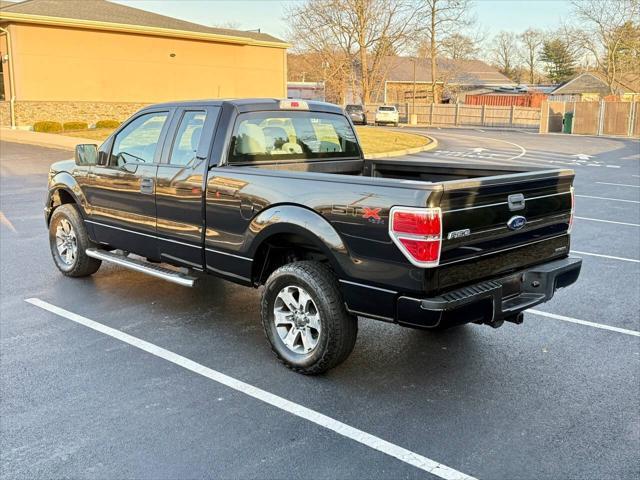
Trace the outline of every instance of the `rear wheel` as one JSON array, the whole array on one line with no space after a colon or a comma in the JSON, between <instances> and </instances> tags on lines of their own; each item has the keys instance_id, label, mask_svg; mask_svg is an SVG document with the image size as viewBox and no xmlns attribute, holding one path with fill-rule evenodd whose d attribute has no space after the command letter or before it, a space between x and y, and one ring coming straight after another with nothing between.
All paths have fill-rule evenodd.
<instances>
[{"instance_id":1,"label":"rear wheel","mask_svg":"<svg viewBox=\"0 0 640 480\"><path fill-rule=\"evenodd\" d=\"M274 353L282 363L296 372L307 374L319 374L343 362L353 350L357 334L357 319L346 311L335 277L329 268L319 262L301 261L286 265L276 270L266 282L262 298L262 321L265 332Z\"/></svg>"},{"instance_id":2,"label":"rear wheel","mask_svg":"<svg viewBox=\"0 0 640 480\"><path fill-rule=\"evenodd\" d=\"M55 265L64 275L72 277L81 277L91 275L99 269L102 261L86 256L85 250L96 246L89 238L82 218L76 206L72 204L64 204L54 210L49 224L49 236L50 248Z\"/></svg>"}]
</instances>

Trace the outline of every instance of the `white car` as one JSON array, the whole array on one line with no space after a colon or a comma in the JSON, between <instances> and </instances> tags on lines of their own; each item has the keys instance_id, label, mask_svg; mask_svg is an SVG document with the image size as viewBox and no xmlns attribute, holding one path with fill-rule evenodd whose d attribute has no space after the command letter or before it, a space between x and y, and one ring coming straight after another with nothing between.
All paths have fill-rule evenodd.
<instances>
[{"instance_id":1,"label":"white car","mask_svg":"<svg viewBox=\"0 0 640 480\"><path fill-rule=\"evenodd\" d=\"M395 106L390 106L384 105L378 107L375 116L375 125L386 124L392 124L397 127L399 122L399 112Z\"/></svg>"}]
</instances>

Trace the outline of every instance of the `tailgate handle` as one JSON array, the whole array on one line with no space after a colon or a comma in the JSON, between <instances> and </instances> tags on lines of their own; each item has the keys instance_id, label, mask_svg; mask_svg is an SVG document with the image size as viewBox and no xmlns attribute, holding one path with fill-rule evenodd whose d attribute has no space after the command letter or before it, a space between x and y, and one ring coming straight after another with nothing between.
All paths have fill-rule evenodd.
<instances>
[{"instance_id":1,"label":"tailgate handle","mask_svg":"<svg viewBox=\"0 0 640 480\"><path fill-rule=\"evenodd\" d=\"M525 208L525 200L524 195L520 193L521 194L514 194L508 196L508 205L510 210L513 211L521 210Z\"/></svg>"}]
</instances>

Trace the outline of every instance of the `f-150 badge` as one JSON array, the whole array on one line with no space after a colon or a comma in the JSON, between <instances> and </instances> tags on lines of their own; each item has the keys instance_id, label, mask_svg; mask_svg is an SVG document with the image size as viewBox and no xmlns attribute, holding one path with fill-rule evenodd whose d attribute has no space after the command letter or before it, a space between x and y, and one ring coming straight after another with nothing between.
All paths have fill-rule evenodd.
<instances>
[{"instance_id":1,"label":"f-150 badge","mask_svg":"<svg viewBox=\"0 0 640 480\"><path fill-rule=\"evenodd\" d=\"M449 232L447 236L447 240L455 239L468 236L471 234L470 229L466 229L458 230Z\"/></svg>"}]
</instances>

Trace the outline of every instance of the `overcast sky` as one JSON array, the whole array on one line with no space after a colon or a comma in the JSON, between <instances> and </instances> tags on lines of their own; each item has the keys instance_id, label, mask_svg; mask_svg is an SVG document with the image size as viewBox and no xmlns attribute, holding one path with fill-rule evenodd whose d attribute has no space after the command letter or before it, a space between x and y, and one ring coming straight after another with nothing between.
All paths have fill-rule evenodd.
<instances>
[{"instance_id":1,"label":"overcast sky","mask_svg":"<svg viewBox=\"0 0 640 480\"><path fill-rule=\"evenodd\" d=\"M116 1L120 3L166 15L210 26L223 26L231 23L244 30L260 28L262 32L268 33L282 38L286 37L287 25L283 18L287 7L295 4L297 0L120 0ZM552 29L558 27L563 19L568 19L570 12L569 0L476 0L474 9L479 26L490 34L495 31L508 30L519 32L529 27L544 29Z\"/></svg>"}]
</instances>

